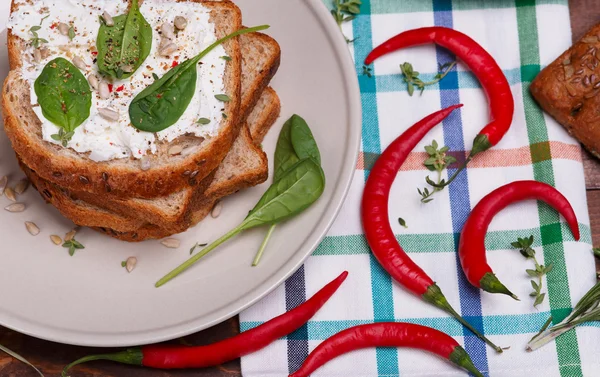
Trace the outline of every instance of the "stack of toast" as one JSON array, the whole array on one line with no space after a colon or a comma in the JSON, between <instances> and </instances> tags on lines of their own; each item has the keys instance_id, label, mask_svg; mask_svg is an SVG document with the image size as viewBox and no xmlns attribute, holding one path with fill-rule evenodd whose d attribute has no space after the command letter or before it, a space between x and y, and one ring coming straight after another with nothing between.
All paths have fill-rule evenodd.
<instances>
[{"instance_id":1,"label":"stack of toast","mask_svg":"<svg viewBox=\"0 0 600 377\"><path fill-rule=\"evenodd\" d=\"M169 142L163 141L158 144L156 152L141 159L132 157L99 161L90 158L90 153L83 153L43 140L40 119L33 110L36 104L31 102L30 85L23 77L23 68L28 55L32 49L31 42L16 35L14 29L9 31L8 40L11 71L4 84L2 95L5 129L15 151L21 167L41 196L77 225L89 227L119 239L132 242L162 238L185 231L205 218L220 199L241 190L264 182L268 176L267 156L261 149L261 141L279 116L281 104L276 92L269 85L280 64L280 47L273 38L258 32L245 34L225 42L223 46L229 58L226 64L224 82L230 100L223 105L223 121L218 134L203 138L186 135ZM193 0L207 8L217 37L221 38L243 27L241 12L233 2ZM13 12L18 11L19 5L13 1ZM171 153L175 148L179 153Z\"/></svg>"}]
</instances>

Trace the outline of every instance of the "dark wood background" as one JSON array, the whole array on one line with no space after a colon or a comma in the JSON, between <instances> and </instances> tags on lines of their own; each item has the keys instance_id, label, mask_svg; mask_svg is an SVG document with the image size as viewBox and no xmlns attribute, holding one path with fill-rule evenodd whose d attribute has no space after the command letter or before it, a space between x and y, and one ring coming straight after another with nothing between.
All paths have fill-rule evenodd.
<instances>
[{"instance_id":1,"label":"dark wood background","mask_svg":"<svg viewBox=\"0 0 600 377\"><path fill-rule=\"evenodd\" d=\"M0 327L0 343L19 353L42 370L47 377L59 376L62 368L70 362L84 355L95 353L103 353L111 350L71 346L40 340ZM76 373L77 377L135 377L139 376L150 377L236 377L241 376L239 359L216 368L200 370L168 371L159 371L142 368L120 365L108 362L96 362L86 366L78 367ZM595 243L600 243L600 162L584 152L584 162L588 204L591 221L592 237ZM578 39L589 28L600 20L600 1L594 0L570 0L572 31L574 40ZM235 317L210 329L179 339L173 342L191 345L207 344L230 336L238 333L238 318ZM0 351L0 375L8 377L34 377L38 375L28 367Z\"/></svg>"}]
</instances>

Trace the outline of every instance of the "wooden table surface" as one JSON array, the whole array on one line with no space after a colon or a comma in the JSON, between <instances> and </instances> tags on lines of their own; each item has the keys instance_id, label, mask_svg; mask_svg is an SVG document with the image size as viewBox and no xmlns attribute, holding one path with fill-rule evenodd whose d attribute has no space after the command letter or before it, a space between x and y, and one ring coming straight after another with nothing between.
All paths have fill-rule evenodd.
<instances>
[{"instance_id":1,"label":"wooden table surface","mask_svg":"<svg viewBox=\"0 0 600 377\"><path fill-rule=\"evenodd\" d=\"M71 361L85 355L95 353L105 353L107 349L98 349L65 345L41 340L31 337L0 327L0 343L19 353L42 370L46 377L59 376L62 368ZM76 375L80 377L135 377L139 376L150 377L201 377L234 377L241 376L239 359L216 368L200 370L168 371L158 371L106 362L96 362L86 366L78 367ZM586 176L586 182L588 205L591 222L592 238L595 244L600 242L600 162L584 152L583 157ZM594 0L570 0L573 40L577 40L589 28L600 20L600 1ZM173 342L191 345L207 344L230 336L238 332L238 318L235 317L210 329L179 339ZM38 375L28 367L0 351L0 375L8 377L34 377Z\"/></svg>"}]
</instances>

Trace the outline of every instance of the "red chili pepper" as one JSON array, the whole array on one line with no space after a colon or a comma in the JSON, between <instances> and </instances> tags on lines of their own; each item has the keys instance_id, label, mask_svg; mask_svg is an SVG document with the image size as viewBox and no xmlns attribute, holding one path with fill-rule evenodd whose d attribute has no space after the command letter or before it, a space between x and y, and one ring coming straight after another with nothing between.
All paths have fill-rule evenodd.
<instances>
[{"instance_id":1,"label":"red chili pepper","mask_svg":"<svg viewBox=\"0 0 600 377\"><path fill-rule=\"evenodd\" d=\"M381 155L371 170L364 191L362 199L362 222L366 239L375 257L386 271L397 281L410 291L432 304L445 311L499 352L503 350L494 344L476 330L457 313L447 301L440 289L433 281L403 250L396 239L389 221L388 208L388 201L391 187L399 170L411 151L424 136L436 125L462 105L458 104L432 114L415 124L395 140L391 144Z\"/></svg>"},{"instance_id":2,"label":"red chili pepper","mask_svg":"<svg viewBox=\"0 0 600 377\"><path fill-rule=\"evenodd\" d=\"M293 332L309 321L320 308L330 299L347 277L348 273L344 272L324 287L303 304L257 327L225 340L210 345L190 347L186 346L158 344L129 349L118 353L86 356L68 365L63 369L62 376L66 377L68 370L74 366L88 361L99 360L109 360L121 363L163 369L201 368L219 365L256 351L265 347L276 340Z\"/></svg>"},{"instance_id":3,"label":"red chili pepper","mask_svg":"<svg viewBox=\"0 0 600 377\"><path fill-rule=\"evenodd\" d=\"M124 85L122 85L116 88L116 92L120 92L124 90Z\"/></svg>"},{"instance_id":4,"label":"red chili pepper","mask_svg":"<svg viewBox=\"0 0 600 377\"><path fill-rule=\"evenodd\" d=\"M98 55L98 51L93 51L90 53L94 56L97 56Z\"/></svg>"},{"instance_id":5,"label":"red chili pepper","mask_svg":"<svg viewBox=\"0 0 600 377\"><path fill-rule=\"evenodd\" d=\"M471 284L491 293L504 293L518 300L496 277L487 262L485 250L485 237L490 223L497 213L512 203L530 199L537 199L545 202L558 211L567 221L576 241L580 238L579 226L573 209L568 200L555 188L545 183L534 181L517 181L498 188L483 198L472 211L463 227L459 243L459 255L463 271Z\"/></svg>"},{"instance_id":6,"label":"red chili pepper","mask_svg":"<svg viewBox=\"0 0 600 377\"><path fill-rule=\"evenodd\" d=\"M484 377L481 372L477 370L466 351L453 338L442 332L425 326L407 323L382 322L378 323L355 326L342 331L329 338L320 344L311 352L298 371L288 377L307 377L323 365L342 354L361 349L375 347L409 347L431 352L440 356L465 369L477 377Z\"/></svg>"},{"instance_id":7,"label":"red chili pepper","mask_svg":"<svg viewBox=\"0 0 600 377\"><path fill-rule=\"evenodd\" d=\"M172 68L174 68L178 66L180 64L176 61L173 61L171 67Z\"/></svg>"},{"instance_id":8,"label":"red chili pepper","mask_svg":"<svg viewBox=\"0 0 600 377\"><path fill-rule=\"evenodd\" d=\"M109 92L112 93L113 91L113 84L108 84Z\"/></svg>"},{"instance_id":9,"label":"red chili pepper","mask_svg":"<svg viewBox=\"0 0 600 377\"><path fill-rule=\"evenodd\" d=\"M478 79L488 98L491 122L479 132L474 141L472 149L465 163L448 181L438 185L434 183L436 187L443 187L451 183L454 179L466 166L475 155L488 149L498 143L509 129L512 122L514 111L514 101L510 87L503 72L494 59L485 49L467 35L452 29L443 27L428 27L406 31L395 36L373 50L365 60L365 64L369 65L378 58L386 54L403 48L425 44L434 43L449 50L464 62Z\"/></svg>"}]
</instances>

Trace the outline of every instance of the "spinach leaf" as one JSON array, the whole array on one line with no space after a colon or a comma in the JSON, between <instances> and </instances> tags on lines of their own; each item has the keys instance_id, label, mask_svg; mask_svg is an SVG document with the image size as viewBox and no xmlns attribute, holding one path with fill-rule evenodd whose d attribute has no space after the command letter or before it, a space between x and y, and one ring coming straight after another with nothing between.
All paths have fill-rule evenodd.
<instances>
[{"instance_id":1,"label":"spinach leaf","mask_svg":"<svg viewBox=\"0 0 600 377\"><path fill-rule=\"evenodd\" d=\"M140 12L138 4L138 0L133 0L128 13L114 17L114 26L108 26L103 23L100 27L96 43L98 52L97 61L98 66L101 73L120 79L124 79L130 77L143 63L150 53L152 45L152 28Z\"/></svg>"},{"instance_id":2,"label":"spinach leaf","mask_svg":"<svg viewBox=\"0 0 600 377\"><path fill-rule=\"evenodd\" d=\"M278 181L288 169L300 161L299 157L294 150L291 138L291 130L292 124L291 119L285 122L280 132L274 156L274 181Z\"/></svg>"},{"instance_id":3,"label":"spinach leaf","mask_svg":"<svg viewBox=\"0 0 600 377\"><path fill-rule=\"evenodd\" d=\"M197 65L203 58L215 48L228 40L240 35L267 29L270 26L264 25L251 28L241 29L218 40L204 50L198 55L173 68L162 77L154 82L137 95L130 104L129 113L133 126L140 130L150 132L159 132L175 124L183 114L189 105L196 91Z\"/></svg>"},{"instance_id":4,"label":"spinach leaf","mask_svg":"<svg viewBox=\"0 0 600 377\"><path fill-rule=\"evenodd\" d=\"M291 141L295 152L299 159L312 158L317 164L321 165L321 159L320 152L312 133L305 120L301 117L297 115L293 115L290 120L291 124Z\"/></svg>"},{"instance_id":5,"label":"spinach leaf","mask_svg":"<svg viewBox=\"0 0 600 377\"><path fill-rule=\"evenodd\" d=\"M279 180L272 184L259 201L244 222L243 230L261 225L277 223L296 215L306 209L320 197L324 190L325 184L321 168L313 159L304 159L288 170Z\"/></svg>"},{"instance_id":6,"label":"spinach leaf","mask_svg":"<svg viewBox=\"0 0 600 377\"><path fill-rule=\"evenodd\" d=\"M34 89L44 117L67 132L72 132L89 117L92 103L92 96L88 81L80 71L74 65L64 58L58 58L49 62L44 68L34 84Z\"/></svg>"}]
</instances>

